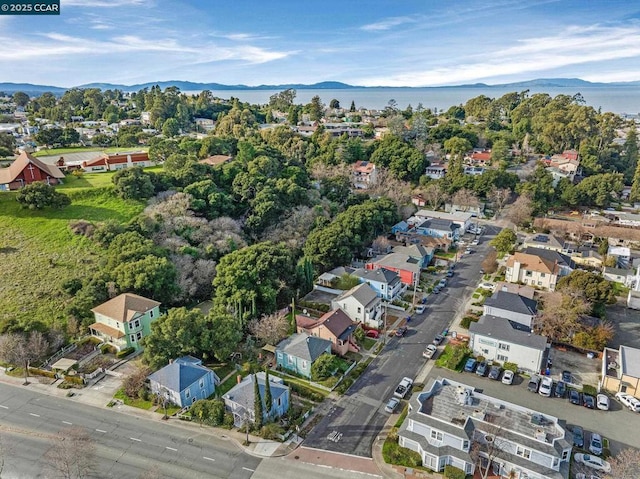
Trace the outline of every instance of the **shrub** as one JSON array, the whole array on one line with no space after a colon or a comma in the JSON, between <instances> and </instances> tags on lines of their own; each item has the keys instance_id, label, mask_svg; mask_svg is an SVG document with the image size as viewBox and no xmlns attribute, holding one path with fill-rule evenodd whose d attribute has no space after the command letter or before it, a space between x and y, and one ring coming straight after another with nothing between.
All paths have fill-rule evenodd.
<instances>
[{"instance_id":1,"label":"shrub","mask_svg":"<svg viewBox=\"0 0 640 479\"><path fill-rule=\"evenodd\" d=\"M100 346L100 350L102 354L116 354L117 352L116 348L113 346L108 344L104 344Z\"/></svg>"},{"instance_id":2,"label":"shrub","mask_svg":"<svg viewBox=\"0 0 640 479\"><path fill-rule=\"evenodd\" d=\"M582 392L589 395L596 396L597 394L597 388L593 386L589 385L583 385L583 386Z\"/></svg>"},{"instance_id":3,"label":"shrub","mask_svg":"<svg viewBox=\"0 0 640 479\"><path fill-rule=\"evenodd\" d=\"M383 457L386 463L410 467L414 467L421 466L422 463L420 454L409 449L399 446L397 439L387 438L384 443L382 451Z\"/></svg>"},{"instance_id":4,"label":"shrub","mask_svg":"<svg viewBox=\"0 0 640 479\"><path fill-rule=\"evenodd\" d=\"M317 381L325 379L332 375L336 369L336 359L333 355L329 354L324 354L318 357L311 367L311 374L312 380Z\"/></svg>"},{"instance_id":5,"label":"shrub","mask_svg":"<svg viewBox=\"0 0 640 479\"><path fill-rule=\"evenodd\" d=\"M84 385L84 380L82 377L78 376L65 376L64 381L65 382L76 385Z\"/></svg>"},{"instance_id":6,"label":"shrub","mask_svg":"<svg viewBox=\"0 0 640 479\"><path fill-rule=\"evenodd\" d=\"M450 465L446 465L444 469L444 477L450 479L464 479L466 478L466 474L463 470L456 467Z\"/></svg>"},{"instance_id":7,"label":"shrub","mask_svg":"<svg viewBox=\"0 0 640 479\"><path fill-rule=\"evenodd\" d=\"M284 428L277 424L272 422L265 425L261 428L260 432L260 436L265 439L270 440L280 440L285 431Z\"/></svg>"},{"instance_id":8,"label":"shrub","mask_svg":"<svg viewBox=\"0 0 640 479\"><path fill-rule=\"evenodd\" d=\"M304 398L311 400L315 402L321 402L325 399L323 395L301 385L297 383L293 382L289 382L287 385L290 387L291 391Z\"/></svg>"},{"instance_id":9,"label":"shrub","mask_svg":"<svg viewBox=\"0 0 640 479\"><path fill-rule=\"evenodd\" d=\"M116 353L116 358L121 359L119 358L123 358L129 355L135 351L135 348L131 347L128 347Z\"/></svg>"},{"instance_id":10,"label":"shrub","mask_svg":"<svg viewBox=\"0 0 640 479\"><path fill-rule=\"evenodd\" d=\"M518 366L516 363L510 362L505 362L503 365L503 369L505 370L509 370L515 373L519 372L518 371Z\"/></svg>"},{"instance_id":11,"label":"shrub","mask_svg":"<svg viewBox=\"0 0 640 479\"><path fill-rule=\"evenodd\" d=\"M463 345L453 346L448 344L445 347L444 351L436 361L436 366L444 367L453 370L460 370L462 367L464 362L470 354L470 350Z\"/></svg>"},{"instance_id":12,"label":"shrub","mask_svg":"<svg viewBox=\"0 0 640 479\"><path fill-rule=\"evenodd\" d=\"M479 318L474 316L464 316L459 325L465 329L469 329L470 326L472 322L477 322Z\"/></svg>"},{"instance_id":13,"label":"shrub","mask_svg":"<svg viewBox=\"0 0 640 479\"><path fill-rule=\"evenodd\" d=\"M57 376L54 372L41 369L37 368L31 368L30 366L29 371L30 375L38 376L42 376L50 378L54 378Z\"/></svg>"}]
</instances>

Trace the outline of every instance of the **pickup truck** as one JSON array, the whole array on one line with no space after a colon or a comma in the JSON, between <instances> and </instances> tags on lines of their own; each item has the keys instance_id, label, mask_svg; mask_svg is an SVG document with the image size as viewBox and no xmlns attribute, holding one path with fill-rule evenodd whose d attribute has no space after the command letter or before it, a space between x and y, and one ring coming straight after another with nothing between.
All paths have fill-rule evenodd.
<instances>
[{"instance_id":1,"label":"pickup truck","mask_svg":"<svg viewBox=\"0 0 640 479\"><path fill-rule=\"evenodd\" d=\"M413 382L412 378L404 377L399 384L395 390L393 394L395 396L399 398L404 398L410 389L411 389Z\"/></svg>"}]
</instances>

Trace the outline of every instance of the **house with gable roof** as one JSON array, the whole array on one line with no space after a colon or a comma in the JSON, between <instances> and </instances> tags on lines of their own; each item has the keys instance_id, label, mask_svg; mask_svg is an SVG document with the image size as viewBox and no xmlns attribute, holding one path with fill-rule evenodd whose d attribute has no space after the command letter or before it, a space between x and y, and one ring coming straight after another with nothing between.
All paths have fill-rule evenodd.
<instances>
[{"instance_id":1,"label":"house with gable roof","mask_svg":"<svg viewBox=\"0 0 640 479\"><path fill-rule=\"evenodd\" d=\"M522 251L517 252L507 259L505 281L512 283L521 283L541 289L550 291L554 291L558 279L563 276L570 274L573 269L573 261L567 256L555 251L529 247Z\"/></svg>"},{"instance_id":2,"label":"house with gable roof","mask_svg":"<svg viewBox=\"0 0 640 479\"><path fill-rule=\"evenodd\" d=\"M379 297L387 301L392 301L406 290L406 285L403 284L397 272L392 271L382 268L371 270L360 268L353 271L351 274L359 278L361 282L368 284Z\"/></svg>"},{"instance_id":3,"label":"house with gable roof","mask_svg":"<svg viewBox=\"0 0 640 479\"><path fill-rule=\"evenodd\" d=\"M375 185L377 180L377 172L376 165L368 161L363 160L359 160L352 166L352 183L356 189L367 189L371 186Z\"/></svg>"},{"instance_id":4,"label":"house with gable roof","mask_svg":"<svg viewBox=\"0 0 640 479\"><path fill-rule=\"evenodd\" d=\"M0 168L0 191L8 191L17 190L29 184L37 182L42 182L51 185L61 184L65 174L55 165L46 164L26 151L22 151L9 167L5 168Z\"/></svg>"},{"instance_id":5,"label":"house with gable roof","mask_svg":"<svg viewBox=\"0 0 640 479\"><path fill-rule=\"evenodd\" d=\"M170 402L180 407L185 407L189 406L199 399L206 399L215 392L215 388L220 382L220 378L211 370L202 365L202 361L191 356L186 356L177 359L148 376L151 393L165 397Z\"/></svg>"},{"instance_id":6,"label":"house with gable roof","mask_svg":"<svg viewBox=\"0 0 640 479\"><path fill-rule=\"evenodd\" d=\"M147 152L142 151L140 152L120 153L112 154L103 154L96 159L82 162L82 168L88 172L96 172L117 171L123 169L134 167L145 167L152 166L156 164L154 161L150 160Z\"/></svg>"},{"instance_id":7,"label":"house with gable roof","mask_svg":"<svg viewBox=\"0 0 640 479\"><path fill-rule=\"evenodd\" d=\"M483 306L485 315L505 318L520 324L530 330L533 329L534 321L537 315L537 302L527 297L501 290L497 290L492 296L486 299Z\"/></svg>"},{"instance_id":8,"label":"house with gable roof","mask_svg":"<svg viewBox=\"0 0 640 479\"><path fill-rule=\"evenodd\" d=\"M303 315L296 315L296 327L298 333L304 333L331 341L332 345L332 351L337 354L343 356L349 351L358 352L360 348L357 345L353 337L354 332L358 326L349 317L342 309L335 309L326 313L318 319Z\"/></svg>"},{"instance_id":9,"label":"house with gable roof","mask_svg":"<svg viewBox=\"0 0 640 479\"><path fill-rule=\"evenodd\" d=\"M427 236L442 237L455 241L459 239L460 235L460 226L452 221L445 219L434 219L427 219L415 226L416 232Z\"/></svg>"},{"instance_id":10,"label":"house with gable roof","mask_svg":"<svg viewBox=\"0 0 640 479\"><path fill-rule=\"evenodd\" d=\"M528 246L521 250L524 253L538 256L558 265L559 277L569 275L575 268L575 264L570 255L552 250Z\"/></svg>"},{"instance_id":11,"label":"house with gable roof","mask_svg":"<svg viewBox=\"0 0 640 479\"><path fill-rule=\"evenodd\" d=\"M266 374L262 371L245 378L238 384L221 397L225 404L225 408L233 414L234 422L234 427L241 427L246 421L255 422L255 398L254 379L258 384L259 393L263 404L263 421L279 418L288 411L290 404L290 390L288 386L284 385L283 381L280 377L269 376L269 386L272 398L272 403L269 407L265 404L266 380Z\"/></svg>"},{"instance_id":12,"label":"house with gable roof","mask_svg":"<svg viewBox=\"0 0 640 479\"><path fill-rule=\"evenodd\" d=\"M150 333L150 324L160 316L159 307L161 303L132 293L124 293L92 309L96 321L89 326L90 333L119 350L131 347L137 350L143 348L139 341Z\"/></svg>"},{"instance_id":13,"label":"house with gable roof","mask_svg":"<svg viewBox=\"0 0 640 479\"><path fill-rule=\"evenodd\" d=\"M369 284L361 283L356 286L334 298L331 302L332 309L342 309L349 317L352 321L363 324L370 328L381 329L383 326L382 301Z\"/></svg>"},{"instance_id":14,"label":"house with gable roof","mask_svg":"<svg viewBox=\"0 0 640 479\"><path fill-rule=\"evenodd\" d=\"M332 342L326 339L310 335L304 332L294 334L280 342L276 347L276 364L280 367L310 379L311 377L311 369L315 361L324 354L331 354Z\"/></svg>"}]
</instances>

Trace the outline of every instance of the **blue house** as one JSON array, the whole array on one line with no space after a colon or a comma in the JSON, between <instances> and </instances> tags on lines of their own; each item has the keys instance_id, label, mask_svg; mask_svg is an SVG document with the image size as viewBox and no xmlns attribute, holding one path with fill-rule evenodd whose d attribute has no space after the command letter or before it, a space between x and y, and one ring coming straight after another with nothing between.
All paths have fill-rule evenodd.
<instances>
[{"instance_id":1,"label":"blue house","mask_svg":"<svg viewBox=\"0 0 640 479\"><path fill-rule=\"evenodd\" d=\"M405 221L400 221L400 222L396 224L391 228L391 233L395 234L399 232L407 232L410 228L409 224Z\"/></svg>"},{"instance_id":2,"label":"blue house","mask_svg":"<svg viewBox=\"0 0 640 479\"><path fill-rule=\"evenodd\" d=\"M190 356L186 356L177 359L148 377L150 385L151 392L167 398L172 403L182 407L189 406L197 400L207 398L213 394L216 386L221 382L218 376L211 370L203 366L199 359Z\"/></svg>"},{"instance_id":3,"label":"blue house","mask_svg":"<svg viewBox=\"0 0 640 479\"><path fill-rule=\"evenodd\" d=\"M258 381L259 392L263 405L263 421L279 418L288 411L290 404L290 392L289 387L284 384L282 378L271 376L269 378L269 383L272 399L272 403L270 408L266 408L265 401L266 375L263 371L256 374L248 376L241 382L235 386L227 393L222 396L226 409L232 413L234 418L234 426L241 427L247 421L254 422L255 418L254 399L254 378Z\"/></svg>"},{"instance_id":4,"label":"blue house","mask_svg":"<svg viewBox=\"0 0 640 479\"><path fill-rule=\"evenodd\" d=\"M277 365L284 369L311 379L311 368L316 359L323 354L331 354L331 341L310 335L306 333L296 333L279 343L276 348L276 361Z\"/></svg>"},{"instance_id":5,"label":"blue house","mask_svg":"<svg viewBox=\"0 0 640 479\"><path fill-rule=\"evenodd\" d=\"M417 233L428 236L439 237L444 237L454 241L458 239L460 235L460 226L452 221L439 219L428 219L415 227Z\"/></svg>"}]
</instances>

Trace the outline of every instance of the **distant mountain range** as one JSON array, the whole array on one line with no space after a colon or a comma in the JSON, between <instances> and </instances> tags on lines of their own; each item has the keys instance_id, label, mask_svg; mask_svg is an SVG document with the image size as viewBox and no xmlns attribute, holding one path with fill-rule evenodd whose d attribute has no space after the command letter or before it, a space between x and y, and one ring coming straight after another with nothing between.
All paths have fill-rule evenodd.
<instances>
[{"instance_id":1,"label":"distant mountain range","mask_svg":"<svg viewBox=\"0 0 640 479\"><path fill-rule=\"evenodd\" d=\"M312 84L289 84L252 86L244 85L230 85L215 83L201 83L185 81L159 81L130 85L103 83L93 83L76 86L78 88L98 88L102 90L117 89L124 91L138 91L145 88L150 88L157 85L163 89L170 87L178 87L181 91L222 90L284 90L289 88L298 90L347 89L361 88L374 89L384 89L399 88L382 86L370 87L355 86L339 82L329 81ZM415 89L470 88L495 88L499 89L510 88L518 89L537 88L589 88L640 87L640 81L603 83L591 82L575 78L552 78L550 79L538 79L527 81L511 83L490 85L483 83L435 87L416 87ZM48 92L58 95L63 94L68 88L52 86L38 85L26 83L0 83L0 91L7 93L20 91L33 95L37 95Z\"/></svg>"}]
</instances>

